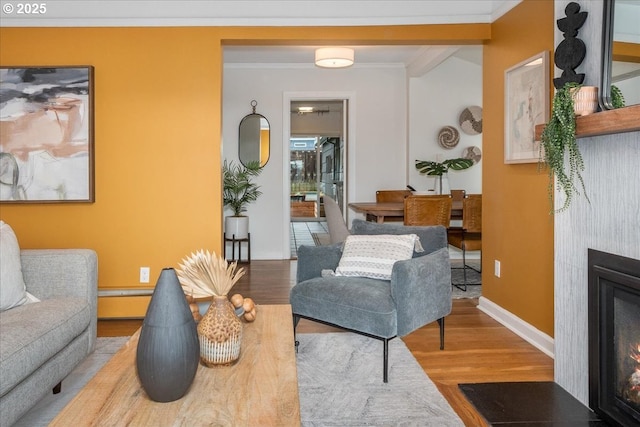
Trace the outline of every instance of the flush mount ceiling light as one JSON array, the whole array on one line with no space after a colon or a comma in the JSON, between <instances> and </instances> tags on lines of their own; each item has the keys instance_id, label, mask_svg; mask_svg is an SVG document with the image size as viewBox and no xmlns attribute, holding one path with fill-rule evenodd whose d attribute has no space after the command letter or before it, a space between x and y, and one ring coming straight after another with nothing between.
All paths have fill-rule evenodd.
<instances>
[{"instance_id":1,"label":"flush mount ceiling light","mask_svg":"<svg viewBox=\"0 0 640 427\"><path fill-rule=\"evenodd\" d=\"M341 68L351 66L354 62L354 50L350 48L334 47L327 48L318 48L315 52L315 62L316 66L327 68Z\"/></svg>"}]
</instances>

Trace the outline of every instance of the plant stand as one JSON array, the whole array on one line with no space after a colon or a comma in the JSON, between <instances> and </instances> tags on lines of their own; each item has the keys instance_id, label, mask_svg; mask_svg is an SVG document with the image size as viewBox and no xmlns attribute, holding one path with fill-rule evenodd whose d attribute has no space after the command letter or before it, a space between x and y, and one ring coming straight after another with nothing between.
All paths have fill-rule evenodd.
<instances>
[{"instance_id":1,"label":"plant stand","mask_svg":"<svg viewBox=\"0 0 640 427\"><path fill-rule=\"evenodd\" d=\"M238 257L237 261L240 263L243 262L250 263L251 259L250 250L250 234L249 232L246 238L236 239L235 234L230 238L224 237L224 243L223 256L226 260L226 254L227 242L231 242L232 249L232 253L230 261L236 261L235 254L235 248L237 243L238 249ZM242 261L241 249L243 241L247 243L247 257L246 261Z\"/></svg>"}]
</instances>

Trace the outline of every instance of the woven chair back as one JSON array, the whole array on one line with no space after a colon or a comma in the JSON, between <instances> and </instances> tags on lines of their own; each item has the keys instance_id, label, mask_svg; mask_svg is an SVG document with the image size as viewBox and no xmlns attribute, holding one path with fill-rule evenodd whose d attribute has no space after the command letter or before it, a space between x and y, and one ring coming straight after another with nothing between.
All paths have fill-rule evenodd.
<instances>
[{"instance_id":1,"label":"woven chair back","mask_svg":"<svg viewBox=\"0 0 640 427\"><path fill-rule=\"evenodd\" d=\"M376 193L376 203L401 203L404 201L405 197L409 196L413 194L410 190L377 190Z\"/></svg>"},{"instance_id":2,"label":"woven chair back","mask_svg":"<svg viewBox=\"0 0 640 427\"><path fill-rule=\"evenodd\" d=\"M463 227L467 233L482 233L482 195L471 195L463 200Z\"/></svg>"},{"instance_id":3,"label":"woven chair back","mask_svg":"<svg viewBox=\"0 0 640 427\"><path fill-rule=\"evenodd\" d=\"M404 198L404 225L418 226L441 225L448 228L450 221L452 201L450 196L411 195Z\"/></svg>"},{"instance_id":4,"label":"woven chair back","mask_svg":"<svg viewBox=\"0 0 640 427\"><path fill-rule=\"evenodd\" d=\"M463 201L466 195L466 191L464 190L453 190L453 189L449 192L451 193L451 197L453 201Z\"/></svg>"}]
</instances>

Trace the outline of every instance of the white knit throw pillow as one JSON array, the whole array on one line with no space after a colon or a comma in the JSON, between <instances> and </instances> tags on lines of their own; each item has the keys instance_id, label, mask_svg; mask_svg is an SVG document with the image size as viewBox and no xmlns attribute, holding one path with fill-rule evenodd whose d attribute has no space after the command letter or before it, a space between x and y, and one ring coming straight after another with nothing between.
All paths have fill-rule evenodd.
<instances>
[{"instance_id":1,"label":"white knit throw pillow","mask_svg":"<svg viewBox=\"0 0 640 427\"><path fill-rule=\"evenodd\" d=\"M336 276L363 277L385 280L390 280L393 264L398 261L412 258L415 246L420 252L421 248L417 234L409 234L405 235L349 235L345 242L342 256L335 272Z\"/></svg>"}]
</instances>

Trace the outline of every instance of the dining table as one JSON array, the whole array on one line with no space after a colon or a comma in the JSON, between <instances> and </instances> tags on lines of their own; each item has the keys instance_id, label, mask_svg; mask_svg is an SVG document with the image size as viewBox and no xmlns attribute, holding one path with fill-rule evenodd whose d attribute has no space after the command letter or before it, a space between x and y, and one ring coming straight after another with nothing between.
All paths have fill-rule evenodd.
<instances>
[{"instance_id":1,"label":"dining table","mask_svg":"<svg viewBox=\"0 0 640 427\"><path fill-rule=\"evenodd\" d=\"M366 218L374 218L377 223L385 223L385 218L392 217L395 219L404 218L404 202L354 202L348 204L349 208L353 209L355 212L364 214ZM459 200L452 201L451 220L462 220L463 206L463 202Z\"/></svg>"}]
</instances>

